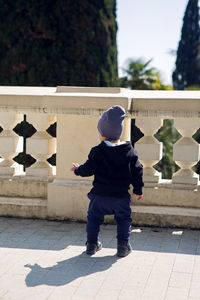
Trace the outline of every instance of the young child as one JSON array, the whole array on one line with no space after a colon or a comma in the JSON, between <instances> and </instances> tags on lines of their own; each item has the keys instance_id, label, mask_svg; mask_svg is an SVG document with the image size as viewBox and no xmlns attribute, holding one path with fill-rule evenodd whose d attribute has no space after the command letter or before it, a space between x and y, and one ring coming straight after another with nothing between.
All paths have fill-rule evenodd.
<instances>
[{"instance_id":1,"label":"young child","mask_svg":"<svg viewBox=\"0 0 200 300\"><path fill-rule=\"evenodd\" d=\"M100 226L104 221L104 216L114 214L117 225L117 256L123 257L129 254L132 249L129 240L131 229L131 221L130 195L128 191L131 183L133 186L133 192L138 200L142 199L143 175L143 169L136 152L132 146L131 142L120 142L120 138L123 128L123 121L125 117L125 110L120 106L113 106L103 113L99 121L97 126L101 143L91 149L87 161L81 165L74 163L71 169L76 175L84 177L94 175L93 187L88 194L90 201L87 218L87 232L86 253L92 255L102 248L101 243L98 238Z\"/></svg>"}]
</instances>

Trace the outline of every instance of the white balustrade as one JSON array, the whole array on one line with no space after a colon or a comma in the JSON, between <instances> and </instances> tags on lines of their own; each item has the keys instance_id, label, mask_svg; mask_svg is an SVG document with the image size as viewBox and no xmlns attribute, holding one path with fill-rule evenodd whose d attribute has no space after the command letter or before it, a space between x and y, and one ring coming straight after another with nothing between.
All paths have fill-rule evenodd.
<instances>
[{"instance_id":1,"label":"white balustrade","mask_svg":"<svg viewBox=\"0 0 200 300\"><path fill-rule=\"evenodd\" d=\"M161 174L152 167L162 158L162 143L159 142L154 136L154 135L157 131L162 125L161 120L160 118L150 117L152 118L146 117L139 117L137 118L136 119L136 125L144 134L144 135L135 145L136 150L138 151L139 157L140 160L143 165L144 169L144 181L149 182L159 182L160 178L161 178Z\"/></svg>"},{"instance_id":2,"label":"white balustrade","mask_svg":"<svg viewBox=\"0 0 200 300\"><path fill-rule=\"evenodd\" d=\"M200 119L194 118L186 119L188 118L178 118L174 120L174 126L179 132L182 136L174 145L173 152L173 159L178 165L181 169L173 175L172 183L192 184L196 185L199 181L199 177L191 168L197 163L200 158L200 149L199 145L192 137L197 130L200 126Z\"/></svg>"},{"instance_id":3,"label":"white balustrade","mask_svg":"<svg viewBox=\"0 0 200 300\"><path fill-rule=\"evenodd\" d=\"M15 173L15 169L13 166L14 162L13 159L17 154L17 153L22 151L23 149L22 148L21 139L13 130L17 123L21 122L23 119L23 115L19 114L17 114L14 112L0 112L0 125L3 129L3 130L0 135L0 155L3 159L0 164L0 175L14 175ZM19 166L16 162L14 166L19 167Z\"/></svg>"},{"instance_id":4,"label":"white balustrade","mask_svg":"<svg viewBox=\"0 0 200 300\"><path fill-rule=\"evenodd\" d=\"M27 114L27 122L31 123L35 128L38 131L26 140L26 152L34 157L36 161L32 166L26 169L26 175L30 176L41 177L45 177L52 176L52 169L48 163L47 160L51 155L55 153L56 143L56 139L50 136L46 131L50 124L55 123L55 118L51 116L44 114Z\"/></svg>"},{"instance_id":5,"label":"white balustrade","mask_svg":"<svg viewBox=\"0 0 200 300\"><path fill-rule=\"evenodd\" d=\"M35 127L37 132L26 140L26 152L37 160L31 167L26 169L26 174L23 178L15 176L15 188L19 179L28 183L29 189L33 181L44 184L48 202L48 216L54 218L69 218L83 220L86 215L88 204L86 194L90 189L93 178L81 178L73 174L70 170L72 162L84 163L91 148L99 142L98 138L97 123L103 111L114 105L121 105L127 111L127 116L124 122L124 129L121 140L130 140L130 125L131 118L135 118L135 124L145 134L135 145L144 168L144 205L164 205L179 206L183 204L192 207L200 207L199 200L199 184L198 175L191 169L199 160L199 145L192 137L200 126L200 92L186 91L131 91L127 89L112 88L108 89L104 88L64 87L60 88L28 87L0 87L0 126L4 129L0 134L0 156L4 159L0 164L0 181L10 181L9 188L12 189L12 179L7 178L16 174L16 168L13 168L13 157L23 150L19 146L20 137L13 130L17 123L22 121L22 115L27 114L27 121ZM174 144L173 155L174 161L182 168L173 175L172 181L160 181L162 175L154 169L154 165L162 158L162 144L153 136L162 125L162 119L174 119L174 126L183 137ZM56 177L52 181L52 168L46 160L56 152L57 157L56 170ZM50 124L56 122L53 116L57 118L57 138L51 137L46 131Z\"/></svg>"}]
</instances>

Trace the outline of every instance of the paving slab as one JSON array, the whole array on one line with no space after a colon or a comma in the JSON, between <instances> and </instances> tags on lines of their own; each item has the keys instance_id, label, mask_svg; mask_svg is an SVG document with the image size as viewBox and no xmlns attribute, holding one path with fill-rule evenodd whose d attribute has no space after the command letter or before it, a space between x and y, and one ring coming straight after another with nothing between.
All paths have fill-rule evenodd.
<instances>
[{"instance_id":1,"label":"paving slab","mask_svg":"<svg viewBox=\"0 0 200 300\"><path fill-rule=\"evenodd\" d=\"M130 240L134 249L131 254L124 258L117 258L116 253L116 225L102 225L100 237L104 248L91 257L85 254L86 224L73 222L10 218L0 217L0 300L85 300L179 300L185 300L200 299L200 230L195 230L176 228L133 227Z\"/></svg>"}]
</instances>

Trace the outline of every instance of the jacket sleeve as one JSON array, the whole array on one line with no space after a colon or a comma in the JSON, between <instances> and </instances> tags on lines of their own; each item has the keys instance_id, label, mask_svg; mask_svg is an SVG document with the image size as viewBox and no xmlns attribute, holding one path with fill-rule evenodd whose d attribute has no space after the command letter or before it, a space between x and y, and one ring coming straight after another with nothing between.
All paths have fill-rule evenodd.
<instances>
[{"instance_id":1,"label":"jacket sleeve","mask_svg":"<svg viewBox=\"0 0 200 300\"><path fill-rule=\"evenodd\" d=\"M86 162L78 167L74 170L75 175L83 177L88 177L94 175L95 171L95 150L92 148L88 156L88 158Z\"/></svg>"},{"instance_id":2,"label":"jacket sleeve","mask_svg":"<svg viewBox=\"0 0 200 300\"><path fill-rule=\"evenodd\" d=\"M138 195L142 195L142 187L144 186L143 179L143 167L138 158L136 151L135 150L135 154L132 158L130 165L131 172L132 182L131 182L133 186L133 193L137 194Z\"/></svg>"}]
</instances>

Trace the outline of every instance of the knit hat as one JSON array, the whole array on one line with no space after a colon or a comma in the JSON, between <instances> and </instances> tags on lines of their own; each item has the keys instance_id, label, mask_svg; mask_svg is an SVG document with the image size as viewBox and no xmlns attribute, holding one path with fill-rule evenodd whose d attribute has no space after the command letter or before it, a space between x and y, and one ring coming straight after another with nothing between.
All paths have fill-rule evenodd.
<instances>
[{"instance_id":1,"label":"knit hat","mask_svg":"<svg viewBox=\"0 0 200 300\"><path fill-rule=\"evenodd\" d=\"M123 127L123 121L125 117L126 113L123 107L119 106L112 106L112 107L105 111L102 115L98 123L97 127L101 135L107 138L114 140L118 140L120 137L122 133Z\"/></svg>"}]
</instances>

